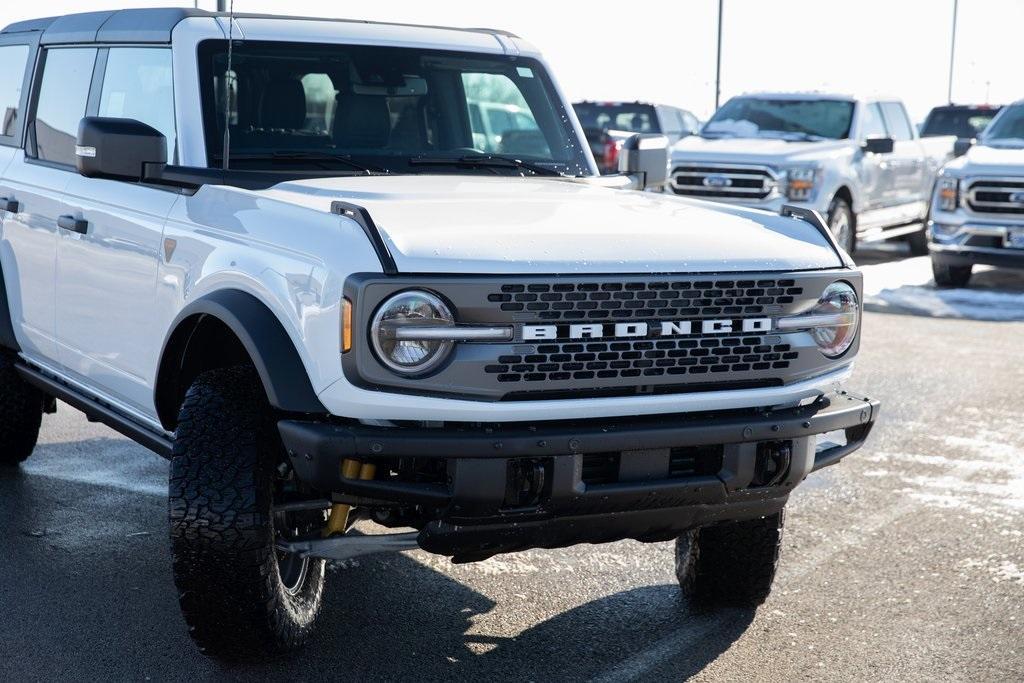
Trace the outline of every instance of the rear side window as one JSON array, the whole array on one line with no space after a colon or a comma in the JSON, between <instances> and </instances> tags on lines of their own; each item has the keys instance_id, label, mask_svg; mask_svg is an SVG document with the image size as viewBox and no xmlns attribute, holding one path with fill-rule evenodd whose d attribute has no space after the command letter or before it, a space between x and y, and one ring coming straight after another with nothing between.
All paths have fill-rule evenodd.
<instances>
[{"instance_id":1,"label":"rear side window","mask_svg":"<svg viewBox=\"0 0 1024 683\"><path fill-rule=\"evenodd\" d=\"M35 134L37 155L39 159L67 165L75 165L74 149L80 121L85 114L96 54L96 48L49 49L46 54L35 117Z\"/></svg>"},{"instance_id":2,"label":"rear side window","mask_svg":"<svg viewBox=\"0 0 1024 683\"><path fill-rule=\"evenodd\" d=\"M898 103L892 102L886 102L881 104L886 123L893 139L897 141L913 140L913 134L911 125L902 106Z\"/></svg>"},{"instance_id":3,"label":"rear side window","mask_svg":"<svg viewBox=\"0 0 1024 683\"><path fill-rule=\"evenodd\" d=\"M97 116L134 119L147 124L161 132L167 140L167 154L169 161L174 159L176 139L173 90L171 50L166 48L111 48L108 55Z\"/></svg>"},{"instance_id":4,"label":"rear side window","mask_svg":"<svg viewBox=\"0 0 1024 683\"><path fill-rule=\"evenodd\" d=\"M26 45L9 45L0 47L0 111L2 115L0 122L0 136L8 137L17 134L19 119L19 109L26 64L30 48Z\"/></svg>"}]
</instances>

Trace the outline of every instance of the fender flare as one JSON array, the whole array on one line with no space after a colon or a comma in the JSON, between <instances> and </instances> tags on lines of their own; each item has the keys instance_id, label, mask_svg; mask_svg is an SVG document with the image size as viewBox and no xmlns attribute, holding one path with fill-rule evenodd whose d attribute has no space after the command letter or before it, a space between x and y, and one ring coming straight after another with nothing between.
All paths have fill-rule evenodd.
<instances>
[{"instance_id":1,"label":"fender flare","mask_svg":"<svg viewBox=\"0 0 1024 683\"><path fill-rule=\"evenodd\" d=\"M13 322L10 312L9 300L6 287L5 278L2 266L0 266L0 347L8 349L15 352L20 352L20 347L17 341L14 329Z\"/></svg>"},{"instance_id":2,"label":"fender flare","mask_svg":"<svg viewBox=\"0 0 1024 683\"><path fill-rule=\"evenodd\" d=\"M227 289L213 292L189 304L176 317L163 344L154 392L154 400L158 415L165 428L170 428L177 419L178 400L187 388L179 386L175 379L188 352L192 335L202 317L213 317L230 329L245 349L261 380L271 407L289 413L328 413L317 396L304 365L289 335L274 313L255 296L239 290Z\"/></svg>"}]
</instances>

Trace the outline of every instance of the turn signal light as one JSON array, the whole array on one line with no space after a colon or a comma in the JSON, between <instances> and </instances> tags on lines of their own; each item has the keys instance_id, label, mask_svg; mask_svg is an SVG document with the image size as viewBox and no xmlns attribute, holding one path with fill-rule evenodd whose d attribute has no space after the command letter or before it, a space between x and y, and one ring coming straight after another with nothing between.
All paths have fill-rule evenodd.
<instances>
[{"instance_id":1,"label":"turn signal light","mask_svg":"<svg viewBox=\"0 0 1024 683\"><path fill-rule=\"evenodd\" d=\"M343 353L347 352L351 349L352 343L352 303L347 299L343 299L342 306L342 310L341 349Z\"/></svg>"}]
</instances>

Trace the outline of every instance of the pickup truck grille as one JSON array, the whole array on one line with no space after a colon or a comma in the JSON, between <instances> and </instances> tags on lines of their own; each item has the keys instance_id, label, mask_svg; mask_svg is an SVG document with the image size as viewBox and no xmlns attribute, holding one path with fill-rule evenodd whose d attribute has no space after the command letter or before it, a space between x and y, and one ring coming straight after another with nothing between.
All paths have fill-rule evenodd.
<instances>
[{"instance_id":1,"label":"pickup truck grille","mask_svg":"<svg viewBox=\"0 0 1024 683\"><path fill-rule=\"evenodd\" d=\"M980 213L1013 214L1024 214L1024 178L1016 179L982 179L968 182L968 189L966 195L966 203L972 211Z\"/></svg>"},{"instance_id":2,"label":"pickup truck grille","mask_svg":"<svg viewBox=\"0 0 1024 683\"><path fill-rule=\"evenodd\" d=\"M684 164L674 167L671 176L671 188L676 194L709 198L746 200L763 199L769 196L777 187L777 177L770 168L761 166L729 166Z\"/></svg>"},{"instance_id":3,"label":"pickup truck grille","mask_svg":"<svg viewBox=\"0 0 1024 683\"><path fill-rule=\"evenodd\" d=\"M382 366L368 345L358 345L341 359L347 376L363 387L493 401L510 401L696 392L778 386L821 374L836 365L820 353L809 332L761 327L764 320L802 313L812 308L825 288L837 279L849 280L859 290L859 274L846 270L784 273L568 275L556 276L353 276L346 288L348 298L359 303L355 324L366 330L379 303L400 291L423 288L445 299L460 324L511 327L511 340L457 343L448 361L428 377L400 378Z\"/></svg>"}]
</instances>

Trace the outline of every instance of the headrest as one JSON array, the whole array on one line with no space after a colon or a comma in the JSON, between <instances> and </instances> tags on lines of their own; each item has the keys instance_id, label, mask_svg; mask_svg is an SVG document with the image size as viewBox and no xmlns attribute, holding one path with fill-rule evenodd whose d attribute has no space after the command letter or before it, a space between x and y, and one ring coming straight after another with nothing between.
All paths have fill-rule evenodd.
<instances>
[{"instance_id":1,"label":"headrest","mask_svg":"<svg viewBox=\"0 0 1024 683\"><path fill-rule=\"evenodd\" d=\"M269 83L264 93L260 108L260 126L264 129L274 129L297 130L303 128L306 118L306 95L302 82L296 79L277 79Z\"/></svg>"},{"instance_id":2,"label":"headrest","mask_svg":"<svg viewBox=\"0 0 1024 683\"><path fill-rule=\"evenodd\" d=\"M339 95L334 124L334 142L336 147L359 149L377 149L385 147L389 142L391 131L391 118L386 98L381 96L363 95Z\"/></svg>"}]
</instances>

